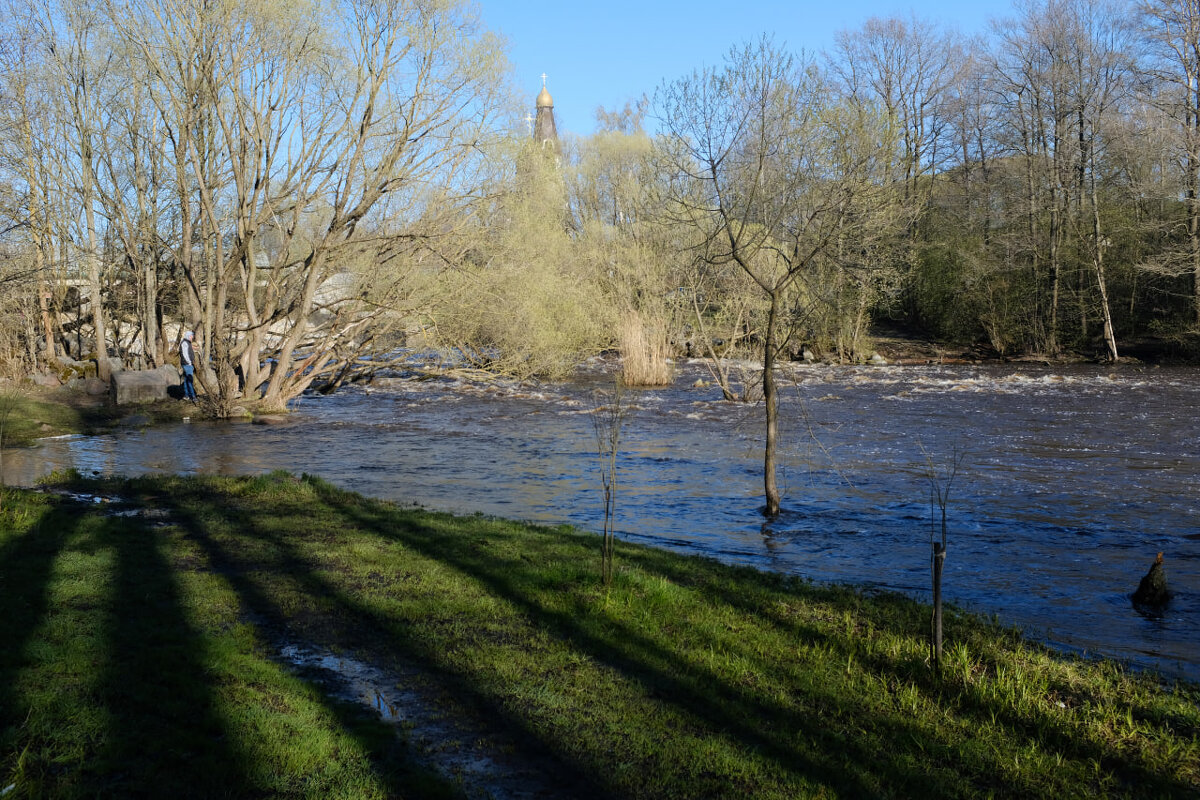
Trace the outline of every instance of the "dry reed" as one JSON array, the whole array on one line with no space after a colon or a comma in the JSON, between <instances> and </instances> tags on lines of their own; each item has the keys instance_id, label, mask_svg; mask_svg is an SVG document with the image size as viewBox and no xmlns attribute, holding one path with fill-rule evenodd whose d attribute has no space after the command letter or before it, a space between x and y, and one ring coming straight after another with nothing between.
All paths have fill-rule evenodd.
<instances>
[{"instance_id":1,"label":"dry reed","mask_svg":"<svg viewBox=\"0 0 1200 800\"><path fill-rule=\"evenodd\" d=\"M623 360L622 373L622 383L627 386L666 386L671 384L674 376L672 367L669 362L670 346L665 328L660 325L645 322L639 312L629 312L622 321L620 343Z\"/></svg>"}]
</instances>

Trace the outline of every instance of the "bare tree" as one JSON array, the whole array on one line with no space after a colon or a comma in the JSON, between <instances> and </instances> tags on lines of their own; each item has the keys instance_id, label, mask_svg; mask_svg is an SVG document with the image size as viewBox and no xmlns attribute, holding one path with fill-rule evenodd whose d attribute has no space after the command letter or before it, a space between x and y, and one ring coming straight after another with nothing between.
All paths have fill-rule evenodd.
<instances>
[{"instance_id":1,"label":"bare tree","mask_svg":"<svg viewBox=\"0 0 1200 800\"><path fill-rule=\"evenodd\" d=\"M1120 109L1120 104L1129 92L1134 71L1131 50L1132 28L1120 7L1108 2L1080 2L1073 9L1073 20L1077 43L1074 55L1074 88L1079 147L1078 192L1087 198L1079 203L1080 209L1091 206L1087 225L1078 217L1099 296L1103 334L1109 360L1116 362L1119 356L1104 255L1112 244L1103 219L1099 186L1105 182L1105 157L1108 141L1116 127L1110 120Z\"/></svg>"},{"instance_id":2,"label":"bare tree","mask_svg":"<svg viewBox=\"0 0 1200 800\"><path fill-rule=\"evenodd\" d=\"M100 215L101 190L98 172L97 139L107 124L107 110L111 104L111 67L113 60L112 44L97 9L82 0L64 0L60 3L45 5L33 19L48 54L46 64L63 102L58 108L61 151L57 152L56 166L69 180L60 209L70 209L60 221L64 228L75 228L76 234L69 239L81 243L84 282L93 330L99 377L105 380L109 377L109 333L104 301L106 287L102 259L103 220ZM59 246L66 246L69 238L63 235Z\"/></svg>"},{"instance_id":3,"label":"bare tree","mask_svg":"<svg viewBox=\"0 0 1200 800\"><path fill-rule=\"evenodd\" d=\"M602 581L606 587L611 585L614 571L615 539L615 521L617 494L618 463L621 431L628 409L620 381L610 390L597 390L592 396L592 418L597 450L600 461L601 479L604 503L604 521L602 545Z\"/></svg>"},{"instance_id":4,"label":"bare tree","mask_svg":"<svg viewBox=\"0 0 1200 800\"><path fill-rule=\"evenodd\" d=\"M1200 7L1192 0L1144 0L1140 6L1146 23L1145 36L1151 47L1152 60L1147 69L1148 76L1161 89L1148 94L1173 123L1174 132L1172 153L1181 181L1186 208L1186 251L1181 265L1168 271L1191 275L1193 320L1200 326ZM1178 264L1179 258L1159 259L1160 264Z\"/></svg>"},{"instance_id":5,"label":"bare tree","mask_svg":"<svg viewBox=\"0 0 1200 800\"><path fill-rule=\"evenodd\" d=\"M898 179L902 181L905 198L925 206L933 193L934 180L953 153L951 148L949 102L969 62L960 35L937 30L934 24L914 17L906 21L896 17L883 19L872 17L858 30L841 32L837 37L836 57L831 65L845 86L845 91L861 101L879 104L898 144L897 163Z\"/></svg>"},{"instance_id":6,"label":"bare tree","mask_svg":"<svg viewBox=\"0 0 1200 800\"><path fill-rule=\"evenodd\" d=\"M1024 245L1036 285L1047 285L1048 301L1039 294L1035 318L1041 329L1041 348L1054 355L1060 348L1060 316L1063 279L1063 249L1070 196L1072 166L1076 160L1071 151L1077 139L1070 134L1074 122L1068 86L1067 62L1072 43L1061 28L1057 14L1030 0L1020 5L1021 17L994 24L1000 40L992 65L996 79L995 86L1006 114L1003 118L1009 146L1023 159L1025 186L1024 210L1027 238Z\"/></svg>"},{"instance_id":7,"label":"bare tree","mask_svg":"<svg viewBox=\"0 0 1200 800\"><path fill-rule=\"evenodd\" d=\"M1122 7L1106 0L1042 0L1022 4L1019 20L996 28L1002 39L993 65L1009 144L1025 162L1027 246L1035 281L1048 290L1035 316L1043 323L1045 349L1053 354L1060 349L1068 321L1065 300L1072 296L1078 301L1077 330L1082 337L1088 336L1088 316L1093 301L1099 306L1105 347L1112 361L1118 354L1104 253L1111 244L1104 217L1101 193L1108 130L1128 90L1131 71L1130 28ZM1043 278L1043 263L1049 271Z\"/></svg>"},{"instance_id":8,"label":"bare tree","mask_svg":"<svg viewBox=\"0 0 1200 800\"><path fill-rule=\"evenodd\" d=\"M870 109L836 103L814 65L800 62L765 40L731 51L723 67L706 69L663 86L655 97L664 143L661 156L670 188L668 203L674 219L695 233L695 252L711 264L736 264L757 285L767 310L761 338L763 396L766 412L764 465L765 515L773 517L780 512L780 496L776 480L776 452L778 444L778 394L774 368L790 337L790 325L821 291L814 281L806 283L807 299L798 291L803 278L816 279L819 266L858 255L861 242L872 237L884 213L893 209L893 196L882 172L888 136Z\"/></svg>"},{"instance_id":9,"label":"bare tree","mask_svg":"<svg viewBox=\"0 0 1200 800\"><path fill-rule=\"evenodd\" d=\"M498 102L497 69L502 63L495 40L481 34L472 12L455 2L432 6L412 0L373 0L305 10L273 4L213 4L191 0L149 0L133 5L107 4L108 20L150 80L146 95L158 120L129 130L140 141L161 144L173 187L175 228L158 235L180 277L185 322L199 329L203 359L215 368L199 375L221 413L227 413L240 392L257 393L266 407L279 408L316 381L345 374L376 341L374 326L397 299L395 284L362 270L437 255L450 212L469 192L467 166L477 155ZM129 214L125 230L140 230L148 217L163 220L150 204ZM133 164L134 197L150 200L135 188L150 181L148 171Z\"/></svg>"},{"instance_id":10,"label":"bare tree","mask_svg":"<svg viewBox=\"0 0 1200 800\"><path fill-rule=\"evenodd\" d=\"M49 197L52 191L46 144L40 132L53 129L52 110L38 72L42 50L31 23L21 8L9 6L6 10L9 16L9 34L0 50L0 68L7 77L3 84L5 105L9 112L4 119L3 130L6 147L0 148L0 155L15 187L10 208L6 209L11 220L10 231L22 231L28 238L29 254L33 264L40 330L38 336L46 343L41 361L51 365L58 355L57 340L61 333L56 314L51 314L54 285L51 274L54 260L53 234ZM38 347L35 340L28 347L36 356ZM38 362L35 356L30 366Z\"/></svg>"},{"instance_id":11,"label":"bare tree","mask_svg":"<svg viewBox=\"0 0 1200 800\"><path fill-rule=\"evenodd\" d=\"M931 624L931 656L935 667L940 669L942 658L943 625L942 602L942 579L948 544L948 508L953 486L966 454L955 447L951 455L945 472L940 474L931 456L922 445L920 449L925 458L925 476L929 485L931 514L930 531L932 598L933 610Z\"/></svg>"}]
</instances>

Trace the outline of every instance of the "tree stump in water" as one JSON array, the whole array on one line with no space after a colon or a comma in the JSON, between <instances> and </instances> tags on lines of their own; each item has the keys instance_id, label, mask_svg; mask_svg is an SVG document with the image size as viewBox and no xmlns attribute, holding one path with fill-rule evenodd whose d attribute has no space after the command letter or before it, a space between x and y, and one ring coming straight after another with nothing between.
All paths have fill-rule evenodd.
<instances>
[{"instance_id":1,"label":"tree stump in water","mask_svg":"<svg viewBox=\"0 0 1200 800\"><path fill-rule=\"evenodd\" d=\"M1163 556L1160 552L1147 574L1142 579L1132 598L1135 603L1150 606L1160 606L1165 605L1171 596L1168 586L1163 563Z\"/></svg>"}]
</instances>

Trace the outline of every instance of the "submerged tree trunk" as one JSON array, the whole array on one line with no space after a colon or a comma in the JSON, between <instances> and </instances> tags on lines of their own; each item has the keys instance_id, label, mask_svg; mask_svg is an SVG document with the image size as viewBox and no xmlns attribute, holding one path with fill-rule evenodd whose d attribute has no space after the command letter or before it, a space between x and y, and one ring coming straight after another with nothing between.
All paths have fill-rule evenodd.
<instances>
[{"instance_id":1,"label":"submerged tree trunk","mask_svg":"<svg viewBox=\"0 0 1200 800\"><path fill-rule=\"evenodd\" d=\"M769 517L777 517L780 510L780 496L776 479L776 457L778 433L778 401L774 370L777 347L776 342L780 300L780 291L777 287L770 295L770 306L763 347L763 375L762 380L766 417L766 438L764 458L764 484L766 503L764 514Z\"/></svg>"}]
</instances>

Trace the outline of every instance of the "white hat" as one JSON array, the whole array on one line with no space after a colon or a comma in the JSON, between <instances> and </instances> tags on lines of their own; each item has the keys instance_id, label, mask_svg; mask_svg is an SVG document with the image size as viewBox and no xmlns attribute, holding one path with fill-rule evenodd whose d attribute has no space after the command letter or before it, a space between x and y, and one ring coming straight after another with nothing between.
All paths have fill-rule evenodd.
<instances>
[{"instance_id":1,"label":"white hat","mask_svg":"<svg viewBox=\"0 0 1200 800\"><path fill-rule=\"evenodd\" d=\"M184 334L184 338L188 340L192 340L194 338L194 334L193 332L189 330Z\"/></svg>"}]
</instances>

